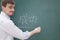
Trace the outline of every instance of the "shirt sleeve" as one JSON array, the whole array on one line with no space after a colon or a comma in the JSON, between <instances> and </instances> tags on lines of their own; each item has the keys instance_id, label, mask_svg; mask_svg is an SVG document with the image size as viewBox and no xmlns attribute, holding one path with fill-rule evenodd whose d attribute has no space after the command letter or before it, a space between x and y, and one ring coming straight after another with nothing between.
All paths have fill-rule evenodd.
<instances>
[{"instance_id":1,"label":"shirt sleeve","mask_svg":"<svg viewBox=\"0 0 60 40\"><path fill-rule=\"evenodd\" d=\"M28 31L24 32L16 26L13 22L13 21L10 20L10 21L5 22L1 23L1 26L3 27L0 27L1 29L12 36L17 38L20 39L28 39L30 37L30 33Z\"/></svg>"}]
</instances>

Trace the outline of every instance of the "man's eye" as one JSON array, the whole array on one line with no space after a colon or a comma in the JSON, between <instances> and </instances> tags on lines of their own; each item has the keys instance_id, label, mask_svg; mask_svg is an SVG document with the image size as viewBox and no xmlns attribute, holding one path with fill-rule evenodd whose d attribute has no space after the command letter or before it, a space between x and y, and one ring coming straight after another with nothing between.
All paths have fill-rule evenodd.
<instances>
[{"instance_id":1,"label":"man's eye","mask_svg":"<svg viewBox=\"0 0 60 40\"><path fill-rule=\"evenodd\" d=\"M11 9L15 7L9 6L10 10Z\"/></svg>"},{"instance_id":2,"label":"man's eye","mask_svg":"<svg viewBox=\"0 0 60 40\"><path fill-rule=\"evenodd\" d=\"M13 7L10 6L9 8L11 9Z\"/></svg>"}]
</instances>

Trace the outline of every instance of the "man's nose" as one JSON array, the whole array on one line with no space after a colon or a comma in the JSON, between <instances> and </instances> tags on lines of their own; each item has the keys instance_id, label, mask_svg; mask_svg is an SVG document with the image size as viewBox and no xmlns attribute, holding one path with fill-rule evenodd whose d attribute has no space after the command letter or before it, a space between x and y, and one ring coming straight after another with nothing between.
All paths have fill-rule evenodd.
<instances>
[{"instance_id":1,"label":"man's nose","mask_svg":"<svg viewBox=\"0 0 60 40\"><path fill-rule=\"evenodd\" d=\"M16 10L12 9L13 12Z\"/></svg>"}]
</instances>

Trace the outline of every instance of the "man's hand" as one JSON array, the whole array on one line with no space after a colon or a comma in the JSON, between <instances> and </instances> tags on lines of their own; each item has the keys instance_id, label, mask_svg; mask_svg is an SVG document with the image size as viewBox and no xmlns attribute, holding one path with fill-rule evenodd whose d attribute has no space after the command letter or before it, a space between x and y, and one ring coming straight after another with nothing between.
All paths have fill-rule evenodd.
<instances>
[{"instance_id":1,"label":"man's hand","mask_svg":"<svg viewBox=\"0 0 60 40\"><path fill-rule=\"evenodd\" d=\"M36 28L30 32L30 36L32 36L33 35L41 32L41 27L38 27Z\"/></svg>"},{"instance_id":2,"label":"man's hand","mask_svg":"<svg viewBox=\"0 0 60 40\"><path fill-rule=\"evenodd\" d=\"M36 33L40 33L41 31L41 27L38 27L34 29L35 34Z\"/></svg>"}]
</instances>

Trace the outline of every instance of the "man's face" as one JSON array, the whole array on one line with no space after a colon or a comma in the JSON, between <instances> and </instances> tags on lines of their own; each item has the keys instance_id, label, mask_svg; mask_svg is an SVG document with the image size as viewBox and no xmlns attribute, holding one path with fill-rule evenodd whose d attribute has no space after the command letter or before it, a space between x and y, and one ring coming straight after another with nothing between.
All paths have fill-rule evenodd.
<instances>
[{"instance_id":1,"label":"man's face","mask_svg":"<svg viewBox=\"0 0 60 40\"><path fill-rule=\"evenodd\" d=\"M12 16L14 13L14 9L15 5L11 4L7 4L6 7L2 7L2 11L3 9L4 11L8 16Z\"/></svg>"}]
</instances>

